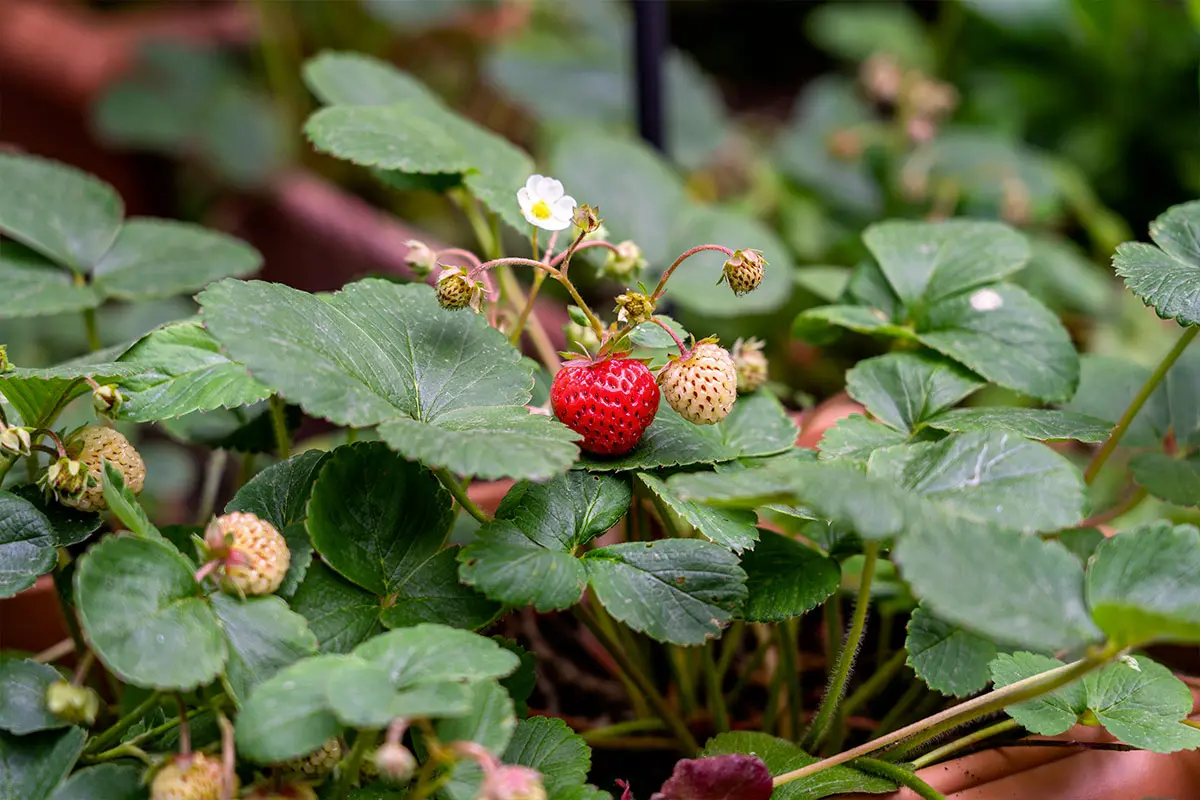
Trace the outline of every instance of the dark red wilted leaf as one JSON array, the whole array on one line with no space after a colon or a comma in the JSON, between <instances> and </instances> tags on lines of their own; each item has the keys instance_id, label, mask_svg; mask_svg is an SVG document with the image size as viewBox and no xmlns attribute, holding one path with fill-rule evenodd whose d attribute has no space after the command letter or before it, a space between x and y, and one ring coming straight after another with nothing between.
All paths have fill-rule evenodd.
<instances>
[{"instance_id":1,"label":"dark red wilted leaf","mask_svg":"<svg viewBox=\"0 0 1200 800\"><path fill-rule=\"evenodd\" d=\"M623 789L621 800L635 800L629 783L618 779L616 782L619 787Z\"/></svg>"},{"instance_id":2,"label":"dark red wilted leaf","mask_svg":"<svg viewBox=\"0 0 1200 800\"><path fill-rule=\"evenodd\" d=\"M663 784L660 792L653 795L652 800L770 800L773 789L772 779L765 763L753 755L731 754L692 760L681 760L676 764L672 777Z\"/></svg>"}]
</instances>

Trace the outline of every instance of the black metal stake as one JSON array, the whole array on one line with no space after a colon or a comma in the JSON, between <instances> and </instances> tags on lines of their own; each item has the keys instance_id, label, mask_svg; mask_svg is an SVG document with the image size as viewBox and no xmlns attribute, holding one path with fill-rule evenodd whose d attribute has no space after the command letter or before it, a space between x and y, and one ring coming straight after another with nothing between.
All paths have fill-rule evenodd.
<instances>
[{"instance_id":1,"label":"black metal stake","mask_svg":"<svg viewBox=\"0 0 1200 800\"><path fill-rule=\"evenodd\" d=\"M664 65L668 41L668 0L633 0L635 28L635 70L638 126L640 134L645 141L660 151L665 150Z\"/></svg>"}]
</instances>

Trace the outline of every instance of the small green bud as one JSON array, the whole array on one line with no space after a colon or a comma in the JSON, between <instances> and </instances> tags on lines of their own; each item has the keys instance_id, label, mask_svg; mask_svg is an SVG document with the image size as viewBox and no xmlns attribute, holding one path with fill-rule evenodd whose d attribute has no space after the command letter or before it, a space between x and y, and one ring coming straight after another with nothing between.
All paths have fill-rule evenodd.
<instances>
[{"instance_id":1,"label":"small green bud","mask_svg":"<svg viewBox=\"0 0 1200 800\"><path fill-rule=\"evenodd\" d=\"M585 204L577 207L573 216L572 221L575 227L586 234L591 234L600 228L602 221L598 214L598 209Z\"/></svg>"},{"instance_id":2,"label":"small green bud","mask_svg":"<svg viewBox=\"0 0 1200 800\"><path fill-rule=\"evenodd\" d=\"M634 242L629 239L616 245L616 252L609 251L601 271L603 275L620 280L625 280L634 277L647 266L647 261L643 256L641 248Z\"/></svg>"},{"instance_id":3,"label":"small green bud","mask_svg":"<svg viewBox=\"0 0 1200 800\"><path fill-rule=\"evenodd\" d=\"M100 698L95 691L87 687L73 685L65 681L58 681L49 686L45 697L47 709L53 714L63 720L86 727L93 724L100 708Z\"/></svg>"},{"instance_id":4,"label":"small green bud","mask_svg":"<svg viewBox=\"0 0 1200 800\"><path fill-rule=\"evenodd\" d=\"M423 279L429 275L436 265L436 253L426 244L418 240L409 240L404 244L409 248L404 260L416 277Z\"/></svg>"},{"instance_id":5,"label":"small green bud","mask_svg":"<svg viewBox=\"0 0 1200 800\"><path fill-rule=\"evenodd\" d=\"M737 339L731 354L737 371L737 387L739 392L744 394L756 392L768 380L768 361L762 351L764 343L759 340L752 338L747 340Z\"/></svg>"},{"instance_id":6,"label":"small green bud","mask_svg":"<svg viewBox=\"0 0 1200 800\"><path fill-rule=\"evenodd\" d=\"M0 452L12 456L27 456L31 455L32 442L31 437L31 429L17 426L6 427L0 423Z\"/></svg>"},{"instance_id":7,"label":"small green bud","mask_svg":"<svg viewBox=\"0 0 1200 800\"><path fill-rule=\"evenodd\" d=\"M111 418L115 417L125 399L116 385L109 384L97 387L92 394L92 402L94 410L99 416Z\"/></svg>"},{"instance_id":8,"label":"small green bud","mask_svg":"<svg viewBox=\"0 0 1200 800\"><path fill-rule=\"evenodd\" d=\"M0 345L0 374L10 371L14 368L8 359L6 345Z\"/></svg>"},{"instance_id":9,"label":"small green bud","mask_svg":"<svg viewBox=\"0 0 1200 800\"><path fill-rule=\"evenodd\" d=\"M645 293L629 291L620 295L616 298L617 302L617 318L619 323L623 325L635 325L650 321L655 313L655 304L651 297Z\"/></svg>"}]
</instances>

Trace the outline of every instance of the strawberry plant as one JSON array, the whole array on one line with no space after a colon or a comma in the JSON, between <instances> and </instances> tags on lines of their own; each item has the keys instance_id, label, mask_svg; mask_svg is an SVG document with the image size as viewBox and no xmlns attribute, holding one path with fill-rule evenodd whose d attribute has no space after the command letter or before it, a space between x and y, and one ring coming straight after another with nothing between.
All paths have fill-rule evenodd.
<instances>
[{"instance_id":1,"label":"strawberry plant","mask_svg":"<svg viewBox=\"0 0 1200 800\"><path fill-rule=\"evenodd\" d=\"M365 278L327 295L249 279L258 256L229 237L178 223L124 217L114 189L76 169L30 157L0 155L0 317L78 314L92 351L52 367L25 367L15 348L0 361L0 597L18 594L51 575L71 637L45 653L7 653L0 663L0 798L70 800L281 798L496 800L815 798L909 787L923 797L941 796L914 771L984 742L1098 724L1127 746L1163 753L1200 747L1187 686L1145 649L1200 640L1200 530L1168 519L1144 520L1109 538L1099 528L1152 498L1190 507L1199 501L1200 383L1189 345L1199 326L1200 203L1173 207L1151 227L1153 243L1122 244L1113 261L1131 292L1184 331L1154 369L1081 357L1057 316L1012 280L1031 258L1028 238L1004 223L973 220L877 222L863 232L864 257L833 304L803 311L792 326L796 338L823 343L849 331L891 348L852 367L844 382L863 410L830 428L816 452L796 447L797 427L764 383L768 368L760 341L724 344L661 313L671 303L720 316L779 308L772 292L792 282L759 240L724 239L724 213L683 202L669 221L628 213L641 199L614 181L600 203L543 174L523 150L450 110L412 77L363 56L324 53L308 63L304 79L324 106L304 126L315 149L370 170L383 184L439 190L462 212L478 240L473 248L410 243L409 264L427 283ZM194 526L157 524L139 498L157 479L127 435L150 423L195 446L273 454L269 467L248 459L235 491L206 485ZM551 693L542 664L558 658L539 622L601 667L620 691L598 721L535 712ZM199 314L102 348L97 307L194 292ZM663 751L659 771L622 764L617 778L591 775L593 748ZM557 352L534 301L568 304L574 352ZM614 154L583 142L570 154L575 169L595 169ZM472 494L481 481L513 481L494 513ZM1022 396L1022 407L973 403L989 384ZM296 435L299 416L332 430L319 446ZM1094 486L1102 474L1119 495L1109 508ZM603 297L597 273L622 284L609 305ZM800 660L826 651L819 680ZM886 708L864 731L858 712Z\"/></svg>"}]
</instances>

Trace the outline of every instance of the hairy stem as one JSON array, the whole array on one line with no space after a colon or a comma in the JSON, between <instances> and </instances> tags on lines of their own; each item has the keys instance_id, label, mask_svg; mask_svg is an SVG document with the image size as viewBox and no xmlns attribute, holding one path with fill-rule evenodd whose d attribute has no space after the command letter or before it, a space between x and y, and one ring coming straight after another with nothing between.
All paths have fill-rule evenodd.
<instances>
[{"instance_id":1,"label":"hairy stem","mask_svg":"<svg viewBox=\"0 0 1200 800\"><path fill-rule=\"evenodd\" d=\"M439 468L433 472L438 479L450 492L464 510L481 523L491 522L491 517L470 498L466 490L446 468Z\"/></svg>"},{"instance_id":2,"label":"hairy stem","mask_svg":"<svg viewBox=\"0 0 1200 800\"><path fill-rule=\"evenodd\" d=\"M533 309L537 297L544 282L546 273L538 271L535 275L528 296L509 338L510 343L515 346L519 344L523 331Z\"/></svg>"},{"instance_id":3,"label":"hairy stem","mask_svg":"<svg viewBox=\"0 0 1200 800\"><path fill-rule=\"evenodd\" d=\"M714 244L705 244L691 248L679 256L665 271L650 298L656 301L663 295L666 285L673 272L686 260L696 254L705 251L715 250L723 253L728 257L733 256L733 251L723 246Z\"/></svg>"},{"instance_id":4,"label":"hairy stem","mask_svg":"<svg viewBox=\"0 0 1200 800\"><path fill-rule=\"evenodd\" d=\"M359 730L353 746L348 754L339 764L340 773L332 796L338 800L345 800L354 784L358 779L362 763L367 753L373 745L378 735L378 731Z\"/></svg>"},{"instance_id":5,"label":"hairy stem","mask_svg":"<svg viewBox=\"0 0 1200 800\"><path fill-rule=\"evenodd\" d=\"M100 350L103 346L98 331L95 308L86 308L82 313L89 350L93 352Z\"/></svg>"},{"instance_id":6,"label":"hairy stem","mask_svg":"<svg viewBox=\"0 0 1200 800\"><path fill-rule=\"evenodd\" d=\"M92 737L85 749L85 753L93 753L101 750L120 738L121 734L130 726L139 721L152 709L158 705L160 698L159 692L151 692L143 702L104 731Z\"/></svg>"},{"instance_id":7,"label":"hairy stem","mask_svg":"<svg viewBox=\"0 0 1200 800\"><path fill-rule=\"evenodd\" d=\"M868 542L865 547L865 554L855 608L850 628L842 647L829 687L804 742L809 748L818 746L826 734L828 726L842 697L862 640L870 601L870 590L878 557L879 547L878 542Z\"/></svg>"},{"instance_id":8,"label":"hairy stem","mask_svg":"<svg viewBox=\"0 0 1200 800\"><path fill-rule=\"evenodd\" d=\"M1010 718L973 732L948 743L929 752L913 760L913 768L918 769L940 762L949 756L972 745L998 735L1020 727L1019 723Z\"/></svg>"},{"instance_id":9,"label":"hairy stem","mask_svg":"<svg viewBox=\"0 0 1200 800\"><path fill-rule=\"evenodd\" d=\"M1131 402L1115 426L1109 438L1096 453L1084 474L1086 484L1091 484L1114 451L1141 409L1165 377L1169 370L1200 331L1200 327L1189 327L1184 332L1174 346L1162 360Z\"/></svg>"},{"instance_id":10,"label":"hairy stem","mask_svg":"<svg viewBox=\"0 0 1200 800\"><path fill-rule=\"evenodd\" d=\"M945 796L911 772L894 764L869 758L859 758L851 765L858 771L886 779L908 788L925 800L946 800Z\"/></svg>"},{"instance_id":11,"label":"hairy stem","mask_svg":"<svg viewBox=\"0 0 1200 800\"><path fill-rule=\"evenodd\" d=\"M804 767L777 776L773 781L776 786L785 785L903 742L910 749L960 725L1020 703L1042 696L1074 681L1107 663L1121 651L1110 645L1079 660L992 691L847 751Z\"/></svg>"},{"instance_id":12,"label":"hairy stem","mask_svg":"<svg viewBox=\"0 0 1200 800\"><path fill-rule=\"evenodd\" d=\"M279 458L283 461L291 457L291 435L288 429L286 417L286 408L283 399L277 395L273 395L269 401L270 412Z\"/></svg>"}]
</instances>

